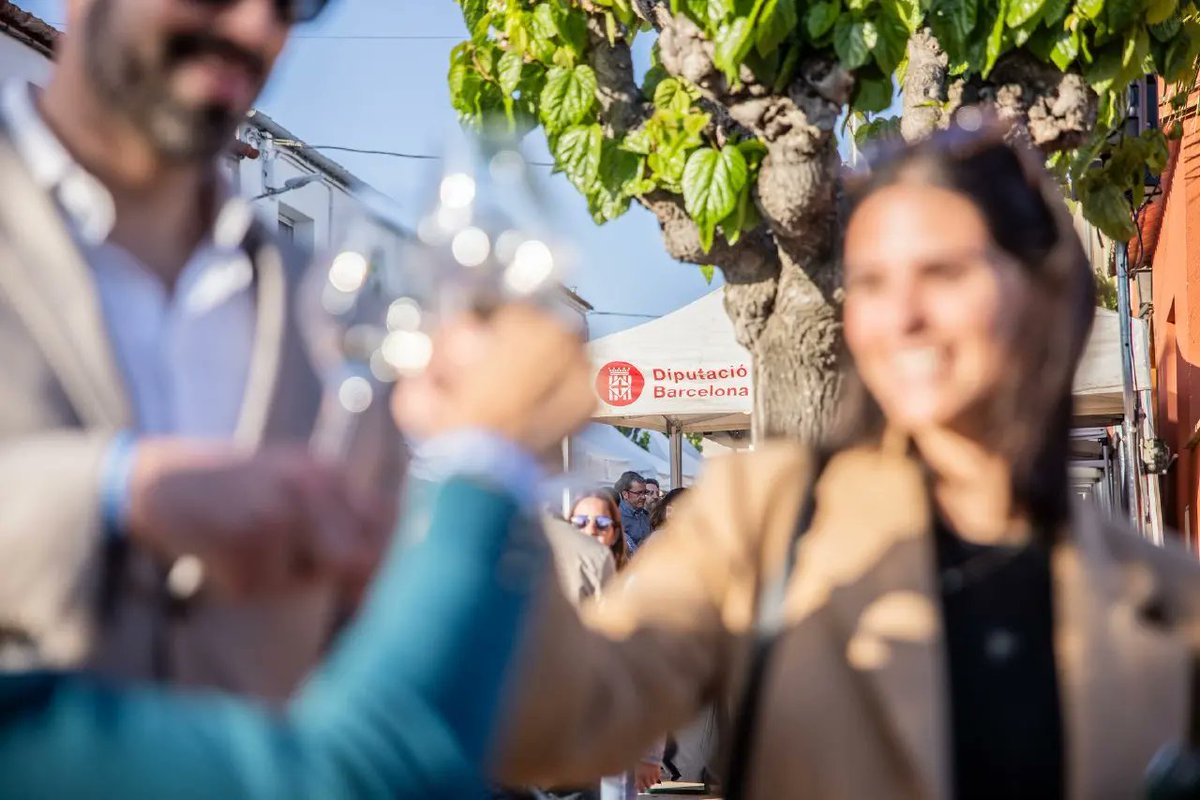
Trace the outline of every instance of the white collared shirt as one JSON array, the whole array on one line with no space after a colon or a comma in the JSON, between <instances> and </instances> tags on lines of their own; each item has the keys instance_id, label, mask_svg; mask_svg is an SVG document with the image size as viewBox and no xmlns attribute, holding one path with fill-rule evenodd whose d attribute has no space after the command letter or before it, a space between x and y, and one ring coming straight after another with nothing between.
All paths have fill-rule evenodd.
<instances>
[{"instance_id":1,"label":"white collared shirt","mask_svg":"<svg viewBox=\"0 0 1200 800\"><path fill-rule=\"evenodd\" d=\"M253 214L246 200L234 199L224 203L212 231L192 254L171 291L160 278L126 250L108 240L116 220L112 196L102 183L77 163L40 116L33 100L32 87L22 82L7 82L0 90L0 112L6 120L16 148L37 183L54 198L92 274L115 357L124 378L138 434L164 434L227 439L236 429L249 373L255 326L252 262L241 246Z\"/></svg>"}]
</instances>

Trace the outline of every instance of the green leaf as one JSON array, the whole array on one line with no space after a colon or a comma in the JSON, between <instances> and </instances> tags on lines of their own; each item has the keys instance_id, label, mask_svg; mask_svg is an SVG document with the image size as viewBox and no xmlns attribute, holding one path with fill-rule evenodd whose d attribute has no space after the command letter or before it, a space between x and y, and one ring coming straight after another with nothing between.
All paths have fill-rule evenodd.
<instances>
[{"instance_id":1,"label":"green leaf","mask_svg":"<svg viewBox=\"0 0 1200 800\"><path fill-rule=\"evenodd\" d=\"M714 65L723 72L730 83L737 82L740 67L753 46L754 42L753 37L754 29L749 18L739 17L730 22L722 24L716 36L713 60Z\"/></svg>"},{"instance_id":2,"label":"green leaf","mask_svg":"<svg viewBox=\"0 0 1200 800\"><path fill-rule=\"evenodd\" d=\"M1040 18L1044 24L1051 26L1063 19L1066 15L1071 6L1071 0L1045 0Z\"/></svg>"},{"instance_id":3,"label":"green leaf","mask_svg":"<svg viewBox=\"0 0 1200 800\"><path fill-rule=\"evenodd\" d=\"M732 0L707 0L706 7L706 14L709 21L714 27L720 24L728 17L734 13L734 6Z\"/></svg>"},{"instance_id":4,"label":"green leaf","mask_svg":"<svg viewBox=\"0 0 1200 800\"><path fill-rule=\"evenodd\" d=\"M511 95L519 86L521 79L524 62L521 56L510 51L504 53L500 59L497 72L498 82L502 92L506 95Z\"/></svg>"},{"instance_id":5,"label":"green leaf","mask_svg":"<svg viewBox=\"0 0 1200 800\"><path fill-rule=\"evenodd\" d=\"M488 0L461 0L462 13L468 30L474 31L487 14L487 10Z\"/></svg>"},{"instance_id":6,"label":"green leaf","mask_svg":"<svg viewBox=\"0 0 1200 800\"><path fill-rule=\"evenodd\" d=\"M712 265L701 265L699 268L701 274L704 278L707 285L711 285L715 275L715 267Z\"/></svg>"},{"instance_id":7,"label":"green leaf","mask_svg":"<svg viewBox=\"0 0 1200 800\"><path fill-rule=\"evenodd\" d=\"M1118 80L1123 83L1127 83L1141 77L1144 73L1144 62L1149 52L1149 35L1145 27L1139 27L1135 35L1127 37L1122 55L1122 68Z\"/></svg>"},{"instance_id":8,"label":"green leaf","mask_svg":"<svg viewBox=\"0 0 1200 800\"><path fill-rule=\"evenodd\" d=\"M584 56L588 45L587 24L586 15L568 3L554 2L547 5L551 8L554 27L560 39L577 56Z\"/></svg>"},{"instance_id":9,"label":"green leaf","mask_svg":"<svg viewBox=\"0 0 1200 800\"><path fill-rule=\"evenodd\" d=\"M852 70L865 65L871 58L871 46L868 42L867 26L871 23L855 19L847 15L838 18L834 31L834 45L836 53L844 68ZM870 29L873 40L877 38L877 34L872 24Z\"/></svg>"},{"instance_id":10,"label":"green leaf","mask_svg":"<svg viewBox=\"0 0 1200 800\"><path fill-rule=\"evenodd\" d=\"M653 137L645 125L628 133L621 142L623 148L633 153L644 155L648 155L652 152L654 144Z\"/></svg>"},{"instance_id":11,"label":"green leaf","mask_svg":"<svg viewBox=\"0 0 1200 800\"><path fill-rule=\"evenodd\" d=\"M748 168L752 171L757 169L768 153L768 149L765 143L758 139L747 139L737 143L736 147L740 150L747 163Z\"/></svg>"},{"instance_id":12,"label":"green leaf","mask_svg":"<svg viewBox=\"0 0 1200 800\"><path fill-rule=\"evenodd\" d=\"M1178 34L1182 26L1182 22L1179 16L1172 16L1167 19L1159 23L1150 26L1150 32L1153 37L1161 42L1169 42Z\"/></svg>"},{"instance_id":13,"label":"green leaf","mask_svg":"<svg viewBox=\"0 0 1200 800\"><path fill-rule=\"evenodd\" d=\"M982 73L984 77L988 76L998 60L1003 48L1005 27L1005 20L1007 12L1008 0L1000 0L998 12L990 30L986 43L984 67Z\"/></svg>"},{"instance_id":14,"label":"green leaf","mask_svg":"<svg viewBox=\"0 0 1200 800\"><path fill-rule=\"evenodd\" d=\"M852 11L864 11L876 1L874 0L845 0L847 8Z\"/></svg>"},{"instance_id":15,"label":"green leaf","mask_svg":"<svg viewBox=\"0 0 1200 800\"><path fill-rule=\"evenodd\" d=\"M1143 131L1139 136L1146 144L1145 161L1148 168L1155 174L1160 174L1166 165L1169 155L1166 139L1160 129L1153 128Z\"/></svg>"},{"instance_id":16,"label":"green leaf","mask_svg":"<svg viewBox=\"0 0 1200 800\"><path fill-rule=\"evenodd\" d=\"M1105 4L1108 28L1111 32L1123 32L1134 24L1141 9L1139 0L1105 0Z\"/></svg>"},{"instance_id":17,"label":"green leaf","mask_svg":"<svg viewBox=\"0 0 1200 800\"><path fill-rule=\"evenodd\" d=\"M884 74L892 74L906 55L907 43L910 33L904 21L885 5L883 12L877 17L876 24L878 35L877 44L874 49L874 60Z\"/></svg>"},{"instance_id":18,"label":"green leaf","mask_svg":"<svg viewBox=\"0 0 1200 800\"><path fill-rule=\"evenodd\" d=\"M1084 68L1084 77L1097 93L1105 93L1112 87L1114 82L1121 73L1124 56L1124 43L1120 41L1113 41L1096 50L1090 64Z\"/></svg>"},{"instance_id":19,"label":"green leaf","mask_svg":"<svg viewBox=\"0 0 1200 800\"><path fill-rule=\"evenodd\" d=\"M871 78L857 77L854 90L851 99L851 106L854 110L875 113L884 111L890 106L893 94L893 87L890 75L880 78Z\"/></svg>"},{"instance_id":20,"label":"green leaf","mask_svg":"<svg viewBox=\"0 0 1200 800\"><path fill-rule=\"evenodd\" d=\"M1192 66L1192 61L1190 56L1188 44L1184 37L1179 37L1163 47L1161 62L1156 59L1156 67L1158 72L1167 82L1172 83L1180 79L1188 73Z\"/></svg>"},{"instance_id":21,"label":"green leaf","mask_svg":"<svg viewBox=\"0 0 1200 800\"><path fill-rule=\"evenodd\" d=\"M1006 24L1011 28L1016 28L1035 18L1043 8L1045 0L1012 0L1008 7L1006 17Z\"/></svg>"},{"instance_id":22,"label":"green leaf","mask_svg":"<svg viewBox=\"0 0 1200 800\"><path fill-rule=\"evenodd\" d=\"M559 67L550 68L545 85L542 91L540 101L541 120L548 134L553 134L585 120L594 105L597 86L595 74L589 66L581 64L570 70Z\"/></svg>"},{"instance_id":23,"label":"green leaf","mask_svg":"<svg viewBox=\"0 0 1200 800\"><path fill-rule=\"evenodd\" d=\"M662 150L651 153L647 158L647 163L654 175L664 186L673 190L680 189L684 174L688 156L687 150L680 148Z\"/></svg>"},{"instance_id":24,"label":"green leaf","mask_svg":"<svg viewBox=\"0 0 1200 800\"><path fill-rule=\"evenodd\" d=\"M598 178L592 194L589 198L589 207L595 221L599 224L615 219L623 214L629 207L632 196L642 172L642 159L637 155L622 149L613 141L607 139L602 146Z\"/></svg>"},{"instance_id":25,"label":"green leaf","mask_svg":"<svg viewBox=\"0 0 1200 800\"><path fill-rule=\"evenodd\" d=\"M821 0L809 6L804 19L805 28L812 40L818 40L831 30L839 18L840 6L836 0Z\"/></svg>"},{"instance_id":26,"label":"green leaf","mask_svg":"<svg viewBox=\"0 0 1200 800\"><path fill-rule=\"evenodd\" d=\"M693 101L692 95L680 80L673 78L667 78L657 85L653 101L655 107L667 111L672 111L679 114L685 114L691 106Z\"/></svg>"},{"instance_id":27,"label":"green leaf","mask_svg":"<svg viewBox=\"0 0 1200 800\"><path fill-rule=\"evenodd\" d=\"M1090 20L1096 20L1104 13L1106 0L1077 0L1075 7L1084 17Z\"/></svg>"},{"instance_id":28,"label":"green leaf","mask_svg":"<svg viewBox=\"0 0 1200 800\"><path fill-rule=\"evenodd\" d=\"M748 180L748 171L746 161L736 146L727 145L719 151L712 148L701 148L692 153L685 166L683 178L683 192L686 209L700 229L701 244L705 251L711 249L716 225L735 209L739 194Z\"/></svg>"},{"instance_id":29,"label":"green leaf","mask_svg":"<svg viewBox=\"0 0 1200 800\"><path fill-rule=\"evenodd\" d=\"M1065 72L1070 65L1074 63L1079 54L1079 36L1077 30L1063 30L1057 35L1050 53L1050 60L1061 70Z\"/></svg>"},{"instance_id":30,"label":"green leaf","mask_svg":"<svg viewBox=\"0 0 1200 800\"><path fill-rule=\"evenodd\" d=\"M1146 12L1145 23L1152 25L1162 23L1174 15L1178 7L1178 0L1150 0Z\"/></svg>"},{"instance_id":31,"label":"green leaf","mask_svg":"<svg viewBox=\"0 0 1200 800\"><path fill-rule=\"evenodd\" d=\"M1136 234L1129 202L1120 188L1110 183L1101 183L1091 187L1082 194L1081 201L1085 218L1098 227L1104 234L1117 241L1128 241Z\"/></svg>"},{"instance_id":32,"label":"green leaf","mask_svg":"<svg viewBox=\"0 0 1200 800\"><path fill-rule=\"evenodd\" d=\"M952 44L965 44L970 38L978 22L978 0L936 0L931 10L932 20L940 30L945 30Z\"/></svg>"},{"instance_id":33,"label":"green leaf","mask_svg":"<svg viewBox=\"0 0 1200 800\"><path fill-rule=\"evenodd\" d=\"M1012 47L1017 48L1024 47L1030 39L1039 26L1039 19L1035 16L1016 28L1010 28L1007 32L1007 37L1010 42Z\"/></svg>"},{"instance_id":34,"label":"green leaf","mask_svg":"<svg viewBox=\"0 0 1200 800\"><path fill-rule=\"evenodd\" d=\"M798 14L796 8L796 0L767 0L761 10L755 31L755 45L758 52L765 56L775 52L794 30L798 23Z\"/></svg>"},{"instance_id":35,"label":"green leaf","mask_svg":"<svg viewBox=\"0 0 1200 800\"><path fill-rule=\"evenodd\" d=\"M658 87L663 81L670 77L669 73L662 65L655 65L648 70L643 80L642 91L643 96L650 100L654 97Z\"/></svg>"},{"instance_id":36,"label":"green leaf","mask_svg":"<svg viewBox=\"0 0 1200 800\"><path fill-rule=\"evenodd\" d=\"M557 166L580 192L586 194L590 193L598 177L602 152L603 134L599 125L582 125L568 128L559 135L555 143L554 152Z\"/></svg>"},{"instance_id":37,"label":"green leaf","mask_svg":"<svg viewBox=\"0 0 1200 800\"><path fill-rule=\"evenodd\" d=\"M558 34L558 27L553 8L550 4L542 3L535 7L533 11L527 18L531 34L538 39L549 40L555 38Z\"/></svg>"}]
</instances>

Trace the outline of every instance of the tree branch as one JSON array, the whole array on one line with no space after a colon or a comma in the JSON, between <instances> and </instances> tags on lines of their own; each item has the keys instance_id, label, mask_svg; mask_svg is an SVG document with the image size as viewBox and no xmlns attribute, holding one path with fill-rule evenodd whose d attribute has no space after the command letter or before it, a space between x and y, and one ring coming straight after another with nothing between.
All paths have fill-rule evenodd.
<instances>
[{"instance_id":1,"label":"tree branch","mask_svg":"<svg viewBox=\"0 0 1200 800\"><path fill-rule=\"evenodd\" d=\"M943 120L943 111L947 98L948 58L929 28L924 28L915 32L910 38L907 45L908 65L903 86L903 111L901 119L901 132L904 139L911 142L927 137L939 127Z\"/></svg>"},{"instance_id":2,"label":"tree branch","mask_svg":"<svg viewBox=\"0 0 1200 800\"><path fill-rule=\"evenodd\" d=\"M627 39L619 38L610 45L602 19L594 15L588 15L589 63L596 75L600 108L599 116L607 136L621 135L636 127L648 116L646 106L641 97L641 92L634 76L631 52Z\"/></svg>"},{"instance_id":3,"label":"tree branch","mask_svg":"<svg viewBox=\"0 0 1200 800\"><path fill-rule=\"evenodd\" d=\"M1094 130L1097 117L1098 97L1079 73L1062 72L1053 65L1044 63L1024 52L1017 51L1002 57L987 81L974 80L952 86L949 92L952 106L975 104L991 106L1000 118L1012 123L1012 138L1037 148L1046 154L1077 147L1084 143Z\"/></svg>"},{"instance_id":4,"label":"tree branch","mask_svg":"<svg viewBox=\"0 0 1200 800\"><path fill-rule=\"evenodd\" d=\"M756 203L777 237L787 240L806 240L812 252L828 250L837 227L827 224L834 209L838 161L834 132L840 112L848 100L853 81L848 73L831 60L812 58L801 64L798 76L785 93L776 93L756 80L755 76L744 66L737 85L731 85L713 63L714 45L693 22L677 16L663 27L659 42L663 63L668 71L696 85L707 100L727 110L730 118L760 138L769 149L758 178Z\"/></svg>"},{"instance_id":5,"label":"tree branch","mask_svg":"<svg viewBox=\"0 0 1200 800\"><path fill-rule=\"evenodd\" d=\"M752 350L772 313L781 267L778 248L770 233L763 228L744 234L736 244L730 244L723 236L717 235L708 253L702 248L698 228L687 213L679 196L658 189L639 200L653 213L659 222L667 252L674 258L687 263L716 265L721 268L727 283L725 303L727 311L733 321L739 343Z\"/></svg>"}]
</instances>

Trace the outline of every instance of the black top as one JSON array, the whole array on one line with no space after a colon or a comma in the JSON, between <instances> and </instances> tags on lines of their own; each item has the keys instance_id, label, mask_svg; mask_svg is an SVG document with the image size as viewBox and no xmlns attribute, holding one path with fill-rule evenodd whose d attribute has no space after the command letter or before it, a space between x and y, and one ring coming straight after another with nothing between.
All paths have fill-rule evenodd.
<instances>
[{"instance_id":1,"label":"black top","mask_svg":"<svg viewBox=\"0 0 1200 800\"><path fill-rule=\"evenodd\" d=\"M1065 793L1063 737L1053 646L1053 611L1049 548L1038 543L1023 547L985 546L966 542L943 525L938 525L936 535L948 668L953 747L953 783L955 800L1061 800Z\"/></svg>"}]
</instances>

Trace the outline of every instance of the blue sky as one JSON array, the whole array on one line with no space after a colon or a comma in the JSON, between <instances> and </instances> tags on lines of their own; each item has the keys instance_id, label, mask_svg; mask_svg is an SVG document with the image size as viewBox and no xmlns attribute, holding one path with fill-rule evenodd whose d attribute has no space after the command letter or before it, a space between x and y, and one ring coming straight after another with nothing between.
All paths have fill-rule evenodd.
<instances>
[{"instance_id":1,"label":"blue sky","mask_svg":"<svg viewBox=\"0 0 1200 800\"><path fill-rule=\"evenodd\" d=\"M456 119L449 103L446 76L449 51L465 33L458 6L451 0L334 0L326 14L314 25L298 28L258 106L309 144L437 154L439 140ZM584 201L561 175L548 180L558 219L582 256L577 272L566 280L600 311L660 316L710 291L697 267L676 263L664 254L656 223L649 213L636 207L619 220L599 228L592 223ZM330 151L330 156L401 205L402 217L411 220L420 202L419 187L426 183L427 162ZM17 0L18 5L55 24L63 20L62 0ZM590 321L593 335L600 335L646 321L637 317L595 315ZM531 154L548 161L543 142L531 142ZM452 37L407 39L329 37L385 37L389 36Z\"/></svg>"}]
</instances>

